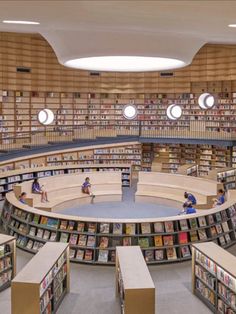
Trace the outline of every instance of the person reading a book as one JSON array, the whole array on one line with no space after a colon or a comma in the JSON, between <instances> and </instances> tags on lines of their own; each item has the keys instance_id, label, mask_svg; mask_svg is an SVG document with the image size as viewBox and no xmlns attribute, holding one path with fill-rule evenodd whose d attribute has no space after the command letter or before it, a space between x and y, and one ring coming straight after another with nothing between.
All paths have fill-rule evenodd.
<instances>
[{"instance_id":1,"label":"person reading a book","mask_svg":"<svg viewBox=\"0 0 236 314\"><path fill-rule=\"evenodd\" d=\"M19 197L19 201L24 204L26 204L26 199L27 195L26 192L22 192Z\"/></svg>"},{"instance_id":2,"label":"person reading a book","mask_svg":"<svg viewBox=\"0 0 236 314\"><path fill-rule=\"evenodd\" d=\"M217 206L219 206L225 203L225 191L223 189L219 189L218 192L218 196L215 200L214 198L214 207Z\"/></svg>"},{"instance_id":3,"label":"person reading a book","mask_svg":"<svg viewBox=\"0 0 236 314\"><path fill-rule=\"evenodd\" d=\"M38 181L38 179L36 179L33 181L32 188L32 193L35 194L40 194L41 196L41 202L47 202L49 201L48 198L47 192L45 190L43 185L41 186Z\"/></svg>"},{"instance_id":4,"label":"person reading a book","mask_svg":"<svg viewBox=\"0 0 236 314\"><path fill-rule=\"evenodd\" d=\"M186 199L186 203L189 202L191 202L192 205L196 205L197 203L196 197L192 194L187 192L184 193L184 198Z\"/></svg>"},{"instance_id":5,"label":"person reading a book","mask_svg":"<svg viewBox=\"0 0 236 314\"><path fill-rule=\"evenodd\" d=\"M91 188L90 178L88 177L86 177L84 183L82 185L82 193L87 194L89 195L93 198L96 196L92 193Z\"/></svg>"},{"instance_id":6,"label":"person reading a book","mask_svg":"<svg viewBox=\"0 0 236 314\"><path fill-rule=\"evenodd\" d=\"M182 214L192 214L196 213L196 209L192 207L192 203L190 202L185 202L183 205L183 210L179 213Z\"/></svg>"}]
</instances>

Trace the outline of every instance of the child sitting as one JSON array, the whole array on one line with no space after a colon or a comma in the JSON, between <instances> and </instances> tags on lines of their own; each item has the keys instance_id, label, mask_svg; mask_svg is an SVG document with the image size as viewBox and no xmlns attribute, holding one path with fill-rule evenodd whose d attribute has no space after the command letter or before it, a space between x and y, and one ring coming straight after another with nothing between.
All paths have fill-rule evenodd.
<instances>
[{"instance_id":1,"label":"child sitting","mask_svg":"<svg viewBox=\"0 0 236 314\"><path fill-rule=\"evenodd\" d=\"M82 185L82 193L88 194L93 198L96 196L92 193L91 189L90 178L88 177L86 177L84 183Z\"/></svg>"}]
</instances>

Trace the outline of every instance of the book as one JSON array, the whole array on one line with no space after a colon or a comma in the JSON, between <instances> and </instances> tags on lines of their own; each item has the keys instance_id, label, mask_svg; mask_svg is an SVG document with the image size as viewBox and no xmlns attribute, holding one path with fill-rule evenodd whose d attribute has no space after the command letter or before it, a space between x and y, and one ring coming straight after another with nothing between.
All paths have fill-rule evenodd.
<instances>
[{"instance_id":1,"label":"book","mask_svg":"<svg viewBox=\"0 0 236 314\"><path fill-rule=\"evenodd\" d=\"M222 227L224 232L228 232L229 231L229 227L227 221L223 221L225 222L222 222Z\"/></svg>"},{"instance_id":2,"label":"book","mask_svg":"<svg viewBox=\"0 0 236 314\"><path fill-rule=\"evenodd\" d=\"M33 223L38 224L39 222L40 216L36 214L35 214L33 219Z\"/></svg>"},{"instance_id":3,"label":"book","mask_svg":"<svg viewBox=\"0 0 236 314\"><path fill-rule=\"evenodd\" d=\"M163 242L162 237L161 235L157 236L154 236L154 243L156 247L159 247L163 246Z\"/></svg>"},{"instance_id":4,"label":"book","mask_svg":"<svg viewBox=\"0 0 236 314\"><path fill-rule=\"evenodd\" d=\"M147 237L143 238L139 238L138 240L138 243L141 248L148 248L149 246L149 238Z\"/></svg>"},{"instance_id":5,"label":"book","mask_svg":"<svg viewBox=\"0 0 236 314\"><path fill-rule=\"evenodd\" d=\"M144 254L146 262L150 262L154 261L154 251L152 250L145 250Z\"/></svg>"},{"instance_id":6,"label":"book","mask_svg":"<svg viewBox=\"0 0 236 314\"><path fill-rule=\"evenodd\" d=\"M70 248L69 256L71 260L72 259L75 257L76 250L74 249L73 249Z\"/></svg>"},{"instance_id":7,"label":"book","mask_svg":"<svg viewBox=\"0 0 236 314\"><path fill-rule=\"evenodd\" d=\"M114 262L115 264L116 260L116 251L113 251L112 249L110 257L111 262Z\"/></svg>"},{"instance_id":8,"label":"book","mask_svg":"<svg viewBox=\"0 0 236 314\"><path fill-rule=\"evenodd\" d=\"M182 231L190 229L188 228L188 224L187 219L183 219L179 221L180 227L180 228Z\"/></svg>"},{"instance_id":9,"label":"book","mask_svg":"<svg viewBox=\"0 0 236 314\"><path fill-rule=\"evenodd\" d=\"M173 221L167 221L163 224L165 224L165 231L170 233L171 231L171 233L174 232L174 226Z\"/></svg>"},{"instance_id":10,"label":"book","mask_svg":"<svg viewBox=\"0 0 236 314\"><path fill-rule=\"evenodd\" d=\"M135 223L126 223L126 234L129 235L135 235Z\"/></svg>"},{"instance_id":11,"label":"book","mask_svg":"<svg viewBox=\"0 0 236 314\"><path fill-rule=\"evenodd\" d=\"M213 237L217 235L217 232L215 226L213 226L210 228L211 236Z\"/></svg>"},{"instance_id":12,"label":"book","mask_svg":"<svg viewBox=\"0 0 236 314\"><path fill-rule=\"evenodd\" d=\"M221 219L221 214L222 213L218 212L215 214L216 222L221 222L222 218Z\"/></svg>"},{"instance_id":13,"label":"book","mask_svg":"<svg viewBox=\"0 0 236 314\"><path fill-rule=\"evenodd\" d=\"M58 226L59 220L57 219L52 218L48 218L47 226L51 228L52 228L56 229Z\"/></svg>"},{"instance_id":14,"label":"book","mask_svg":"<svg viewBox=\"0 0 236 314\"><path fill-rule=\"evenodd\" d=\"M181 247L181 254L183 258L190 257L191 255L189 248L189 246L185 246Z\"/></svg>"},{"instance_id":15,"label":"book","mask_svg":"<svg viewBox=\"0 0 236 314\"><path fill-rule=\"evenodd\" d=\"M192 229L196 229L198 227L197 224L197 219L195 218L190 218L189 221L191 230Z\"/></svg>"},{"instance_id":16,"label":"book","mask_svg":"<svg viewBox=\"0 0 236 314\"><path fill-rule=\"evenodd\" d=\"M43 239L48 240L50 237L50 231L46 230L45 230L43 235Z\"/></svg>"},{"instance_id":17,"label":"book","mask_svg":"<svg viewBox=\"0 0 236 314\"><path fill-rule=\"evenodd\" d=\"M200 240L206 240L207 238L206 230L204 229L199 229L198 231L198 235Z\"/></svg>"},{"instance_id":18,"label":"book","mask_svg":"<svg viewBox=\"0 0 236 314\"><path fill-rule=\"evenodd\" d=\"M30 227L30 229L29 234L33 236L35 236L36 230L36 228L34 227Z\"/></svg>"},{"instance_id":19,"label":"book","mask_svg":"<svg viewBox=\"0 0 236 314\"><path fill-rule=\"evenodd\" d=\"M164 224L161 222L155 222L154 225L154 232L157 233L163 233L164 231Z\"/></svg>"},{"instance_id":20,"label":"book","mask_svg":"<svg viewBox=\"0 0 236 314\"><path fill-rule=\"evenodd\" d=\"M188 243L188 236L187 232L180 232L178 236L179 240L179 244L184 244Z\"/></svg>"},{"instance_id":21,"label":"book","mask_svg":"<svg viewBox=\"0 0 236 314\"><path fill-rule=\"evenodd\" d=\"M166 235L168 236L163 236L163 242L164 246L172 246L173 244L173 236L171 235Z\"/></svg>"},{"instance_id":22,"label":"book","mask_svg":"<svg viewBox=\"0 0 236 314\"><path fill-rule=\"evenodd\" d=\"M26 246L26 248L31 249L32 249L34 242L33 244L33 240L29 240Z\"/></svg>"},{"instance_id":23,"label":"book","mask_svg":"<svg viewBox=\"0 0 236 314\"><path fill-rule=\"evenodd\" d=\"M37 237L39 238L43 238L43 236L44 230L39 228L37 231Z\"/></svg>"},{"instance_id":24,"label":"book","mask_svg":"<svg viewBox=\"0 0 236 314\"><path fill-rule=\"evenodd\" d=\"M87 236L85 235L79 235L79 239L78 244L80 246L86 246L87 238Z\"/></svg>"},{"instance_id":25,"label":"book","mask_svg":"<svg viewBox=\"0 0 236 314\"><path fill-rule=\"evenodd\" d=\"M214 224L215 222L214 223L214 219L213 215L208 215L207 218L209 226L210 225Z\"/></svg>"},{"instance_id":26,"label":"book","mask_svg":"<svg viewBox=\"0 0 236 314\"><path fill-rule=\"evenodd\" d=\"M108 250L99 250L98 261L98 262L105 263L108 261Z\"/></svg>"},{"instance_id":27,"label":"book","mask_svg":"<svg viewBox=\"0 0 236 314\"><path fill-rule=\"evenodd\" d=\"M158 260L163 260L164 258L164 250L155 250L155 260L160 261Z\"/></svg>"},{"instance_id":28,"label":"book","mask_svg":"<svg viewBox=\"0 0 236 314\"><path fill-rule=\"evenodd\" d=\"M108 247L109 239L108 237L101 237L99 247L105 249L103 248L107 248Z\"/></svg>"},{"instance_id":29,"label":"book","mask_svg":"<svg viewBox=\"0 0 236 314\"><path fill-rule=\"evenodd\" d=\"M87 241L87 247L95 247L96 243L96 239L95 236L93 236L89 235Z\"/></svg>"},{"instance_id":30,"label":"book","mask_svg":"<svg viewBox=\"0 0 236 314\"><path fill-rule=\"evenodd\" d=\"M190 231L190 236L191 242L199 241L198 240L198 235L196 230L192 231Z\"/></svg>"},{"instance_id":31,"label":"book","mask_svg":"<svg viewBox=\"0 0 236 314\"><path fill-rule=\"evenodd\" d=\"M62 220L60 223L60 229L62 230L66 230L67 228L67 221L66 220Z\"/></svg>"},{"instance_id":32,"label":"book","mask_svg":"<svg viewBox=\"0 0 236 314\"><path fill-rule=\"evenodd\" d=\"M169 260L173 260L177 259L176 250L174 247L172 248L168 248L166 249L167 259Z\"/></svg>"},{"instance_id":33,"label":"book","mask_svg":"<svg viewBox=\"0 0 236 314\"><path fill-rule=\"evenodd\" d=\"M150 234L151 232L151 228L150 223L148 223L144 222L146 223L141 223L141 233L144 234Z\"/></svg>"},{"instance_id":34,"label":"book","mask_svg":"<svg viewBox=\"0 0 236 314\"><path fill-rule=\"evenodd\" d=\"M122 239L120 238L112 237L112 245L111 243L112 247L121 246L122 244L121 245L122 240L121 242Z\"/></svg>"},{"instance_id":35,"label":"book","mask_svg":"<svg viewBox=\"0 0 236 314\"><path fill-rule=\"evenodd\" d=\"M56 232L51 232L50 241L55 241L56 240L56 236L57 236Z\"/></svg>"},{"instance_id":36,"label":"book","mask_svg":"<svg viewBox=\"0 0 236 314\"><path fill-rule=\"evenodd\" d=\"M122 233L122 224L120 223L113 223L113 234L116 234L121 235Z\"/></svg>"},{"instance_id":37,"label":"book","mask_svg":"<svg viewBox=\"0 0 236 314\"><path fill-rule=\"evenodd\" d=\"M73 221L69 221L67 228L67 229L71 231L74 230L75 222Z\"/></svg>"},{"instance_id":38,"label":"book","mask_svg":"<svg viewBox=\"0 0 236 314\"><path fill-rule=\"evenodd\" d=\"M109 232L110 227L109 223L101 223L100 226L100 233L108 234Z\"/></svg>"},{"instance_id":39,"label":"book","mask_svg":"<svg viewBox=\"0 0 236 314\"><path fill-rule=\"evenodd\" d=\"M123 246L131 246L131 237L124 237L123 240Z\"/></svg>"},{"instance_id":40,"label":"book","mask_svg":"<svg viewBox=\"0 0 236 314\"><path fill-rule=\"evenodd\" d=\"M81 261L84 259L84 250L78 249L76 255L76 259L77 259Z\"/></svg>"},{"instance_id":41,"label":"book","mask_svg":"<svg viewBox=\"0 0 236 314\"><path fill-rule=\"evenodd\" d=\"M78 240L78 235L76 234L71 234L70 236L69 243L72 245L76 245Z\"/></svg>"},{"instance_id":42,"label":"book","mask_svg":"<svg viewBox=\"0 0 236 314\"><path fill-rule=\"evenodd\" d=\"M88 223L88 232L91 233L95 233L96 231L96 223Z\"/></svg>"},{"instance_id":43,"label":"book","mask_svg":"<svg viewBox=\"0 0 236 314\"><path fill-rule=\"evenodd\" d=\"M60 240L60 242L67 243L68 241L69 234L65 233L61 233Z\"/></svg>"},{"instance_id":44,"label":"book","mask_svg":"<svg viewBox=\"0 0 236 314\"><path fill-rule=\"evenodd\" d=\"M88 249L84 251L86 252L85 253L84 260L88 261L92 261L93 259L93 251L89 249Z\"/></svg>"},{"instance_id":45,"label":"book","mask_svg":"<svg viewBox=\"0 0 236 314\"><path fill-rule=\"evenodd\" d=\"M43 216L42 215L40 222L40 224L45 225L47 225L48 219L47 217Z\"/></svg>"},{"instance_id":46,"label":"book","mask_svg":"<svg viewBox=\"0 0 236 314\"><path fill-rule=\"evenodd\" d=\"M229 233L225 234L225 239L227 243L227 244L231 242L231 239L229 234L227 234Z\"/></svg>"},{"instance_id":47,"label":"book","mask_svg":"<svg viewBox=\"0 0 236 314\"><path fill-rule=\"evenodd\" d=\"M222 247L223 246L226 244L224 236L220 236L219 239L219 243Z\"/></svg>"},{"instance_id":48,"label":"book","mask_svg":"<svg viewBox=\"0 0 236 314\"><path fill-rule=\"evenodd\" d=\"M85 224L84 222L78 222L77 229L78 232L84 232L84 228Z\"/></svg>"},{"instance_id":49,"label":"book","mask_svg":"<svg viewBox=\"0 0 236 314\"><path fill-rule=\"evenodd\" d=\"M33 248L31 248L35 251L38 251L39 249L39 242L35 241L33 245Z\"/></svg>"},{"instance_id":50,"label":"book","mask_svg":"<svg viewBox=\"0 0 236 314\"><path fill-rule=\"evenodd\" d=\"M226 221L228 219L226 210L222 210L221 213L222 221Z\"/></svg>"},{"instance_id":51,"label":"book","mask_svg":"<svg viewBox=\"0 0 236 314\"><path fill-rule=\"evenodd\" d=\"M216 224L215 226L217 234L219 234L223 233L223 231L221 225L222 224Z\"/></svg>"},{"instance_id":52,"label":"book","mask_svg":"<svg viewBox=\"0 0 236 314\"><path fill-rule=\"evenodd\" d=\"M207 225L205 217L198 217L199 228L200 227L206 227Z\"/></svg>"}]
</instances>

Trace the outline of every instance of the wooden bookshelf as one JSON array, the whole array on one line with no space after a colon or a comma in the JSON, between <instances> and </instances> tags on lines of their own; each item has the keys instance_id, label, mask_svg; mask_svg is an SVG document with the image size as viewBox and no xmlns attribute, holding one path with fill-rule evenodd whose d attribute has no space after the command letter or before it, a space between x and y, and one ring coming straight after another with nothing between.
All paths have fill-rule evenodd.
<instances>
[{"instance_id":1,"label":"wooden bookshelf","mask_svg":"<svg viewBox=\"0 0 236 314\"><path fill-rule=\"evenodd\" d=\"M230 189L235 189L236 185L236 172L235 168L224 168L220 169L215 169L210 171L207 176L208 179L216 180L217 181L223 183L224 187L224 188L226 191Z\"/></svg>"},{"instance_id":2,"label":"wooden bookshelf","mask_svg":"<svg viewBox=\"0 0 236 314\"><path fill-rule=\"evenodd\" d=\"M12 279L15 277L16 273L16 239L13 237L8 235L2 234L0 234L0 291L2 291L10 286L11 284Z\"/></svg>"},{"instance_id":3,"label":"wooden bookshelf","mask_svg":"<svg viewBox=\"0 0 236 314\"><path fill-rule=\"evenodd\" d=\"M199 297L211 310L214 313L228 313L232 314L236 312L236 270L235 272L236 257L212 242L205 242L207 243L194 244L192 247L192 285L193 293Z\"/></svg>"},{"instance_id":4,"label":"wooden bookshelf","mask_svg":"<svg viewBox=\"0 0 236 314\"><path fill-rule=\"evenodd\" d=\"M33 313L37 314L44 313L55 313L60 305L66 293L68 293L70 289L70 275L69 252L69 248L67 244L61 243L46 243L41 249L17 275L12 282L11 303L12 314L23 314L21 313L29 314Z\"/></svg>"},{"instance_id":5,"label":"wooden bookshelf","mask_svg":"<svg viewBox=\"0 0 236 314\"><path fill-rule=\"evenodd\" d=\"M144 259L140 247L136 246L129 247L116 247L116 294L120 299L121 309L121 313L126 314L155 314L155 287Z\"/></svg>"}]
</instances>

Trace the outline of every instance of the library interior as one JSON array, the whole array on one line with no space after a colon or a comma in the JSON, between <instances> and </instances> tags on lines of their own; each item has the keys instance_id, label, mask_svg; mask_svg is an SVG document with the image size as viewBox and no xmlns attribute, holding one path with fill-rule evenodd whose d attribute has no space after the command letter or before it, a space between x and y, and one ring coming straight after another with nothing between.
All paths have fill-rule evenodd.
<instances>
[{"instance_id":1,"label":"library interior","mask_svg":"<svg viewBox=\"0 0 236 314\"><path fill-rule=\"evenodd\" d=\"M95 0L55 0L41 1L1 0L0 5L0 314L153 314L236 314L236 1L194 0Z\"/></svg>"}]
</instances>

